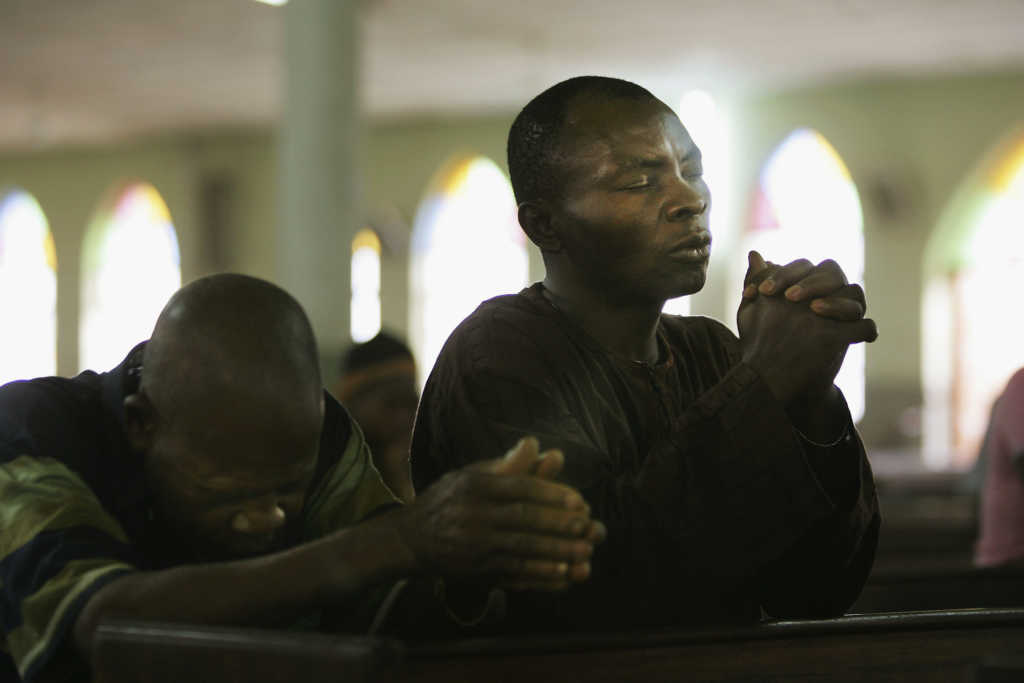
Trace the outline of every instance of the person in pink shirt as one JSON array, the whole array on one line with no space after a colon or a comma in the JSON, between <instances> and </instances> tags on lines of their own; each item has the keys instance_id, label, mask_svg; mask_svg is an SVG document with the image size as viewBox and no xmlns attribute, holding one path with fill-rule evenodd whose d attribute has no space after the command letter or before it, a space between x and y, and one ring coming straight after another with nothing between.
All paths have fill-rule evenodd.
<instances>
[{"instance_id":1,"label":"person in pink shirt","mask_svg":"<svg viewBox=\"0 0 1024 683\"><path fill-rule=\"evenodd\" d=\"M982 496L980 534L975 553L975 564L982 567L1005 565L1024 566L1024 369L1020 369L1011 378L993 410L983 456L988 460Z\"/></svg>"}]
</instances>

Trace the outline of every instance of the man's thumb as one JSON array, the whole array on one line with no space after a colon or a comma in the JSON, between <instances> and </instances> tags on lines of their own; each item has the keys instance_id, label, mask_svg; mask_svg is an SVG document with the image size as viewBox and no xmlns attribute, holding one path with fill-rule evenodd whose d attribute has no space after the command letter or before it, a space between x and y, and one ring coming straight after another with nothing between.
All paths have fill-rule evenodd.
<instances>
[{"instance_id":1,"label":"man's thumb","mask_svg":"<svg viewBox=\"0 0 1024 683\"><path fill-rule=\"evenodd\" d=\"M762 256L755 250L748 251L748 268L744 280L744 284L745 286L751 282L752 278L766 268L767 265Z\"/></svg>"},{"instance_id":2,"label":"man's thumb","mask_svg":"<svg viewBox=\"0 0 1024 683\"><path fill-rule=\"evenodd\" d=\"M539 444L537 439L533 437L524 437L506 453L504 457L494 461L492 472L499 474L518 474L525 475L531 473L539 458Z\"/></svg>"},{"instance_id":3,"label":"man's thumb","mask_svg":"<svg viewBox=\"0 0 1024 683\"><path fill-rule=\"evenodd\" d=\"M860 320L843 323L847 336L846 342L850 344L864 342L874 342L878 336L877 326L873 319L868 318L864 318Z\"/></svg>"}]
</instances>

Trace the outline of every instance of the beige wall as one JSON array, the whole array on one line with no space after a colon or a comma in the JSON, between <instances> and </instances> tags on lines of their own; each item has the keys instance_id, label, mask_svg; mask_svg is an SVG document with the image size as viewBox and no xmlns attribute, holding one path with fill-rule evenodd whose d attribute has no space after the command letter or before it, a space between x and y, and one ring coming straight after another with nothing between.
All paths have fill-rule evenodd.
<instances>
[{"instance_id":1,"label":"beige wall","mask_svg":"<svg viewBox=\"0 0 1024 683\"><path fill-rule=\"evenodd\" d=\"M737 200L731 208L735 221L712 224L720 245L728 251L747 211L745 204L761 166L774 147L795 127L812 126L830 140L847 164L861 194L865 221L867 290L872 314L884 335L868 352L868 412L861 428L872 443L892 447L908 440L897 432L896 420L903 409L920 401L920 310L922 253L934 227L960 183L1003 135L1024 120L1024 71L983 76L859 82L737 97L729 102L735 137L733 166ZM219 267L275 278L277 158L274 135L268 131L216 131L197 135L177 135L101 147L0 153L0 186L17 185L35 194L47 215L56 241L59 264L59 372L66 374L77 371L78 268L80 239L103 193L120 180L139 178L153 183L165 198L178 232L185 281ZM374 122L368 129L363 191L368 219L382 229L385 245L383 292L385 325L402 332L407 318L406 254L408 235L419 202L436 171L454 155L484 153L504 167L504 143L512 112L503 116L400 119ZM228 181L227 255L222 264L211 264L204 251L201 185L214 177ZM694 312L731 319L725 309L736 289L723 265L730 254L716 254L708 287L695 301ZM348 253L338 255L339 267L347 267Z\"/></svg>"}]
</instances>

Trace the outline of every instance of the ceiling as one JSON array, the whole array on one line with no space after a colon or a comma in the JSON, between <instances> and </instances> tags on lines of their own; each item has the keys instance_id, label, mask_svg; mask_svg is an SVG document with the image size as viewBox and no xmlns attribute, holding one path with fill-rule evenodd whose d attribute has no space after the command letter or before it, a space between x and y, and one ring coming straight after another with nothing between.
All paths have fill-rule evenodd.
<instances>
[{"instance_id":1,"label":"ceiling","mask_svg":"<svg viewBox=\"0 0 1024 683\"><path fill-rule=\"evenodd\" d=\"M854 76L945 73L1024 67L1024 0L623 0L363 0L362 101L370 115L513 111L543 88L571 74L596 73L628 77L669 98L692 86L721 91L776 87ZM273 124L281 112L283 25L286 10L247 0L0 0L0 147L15 148L103 142L165 131Z\"/></svg>"}]
</instances>

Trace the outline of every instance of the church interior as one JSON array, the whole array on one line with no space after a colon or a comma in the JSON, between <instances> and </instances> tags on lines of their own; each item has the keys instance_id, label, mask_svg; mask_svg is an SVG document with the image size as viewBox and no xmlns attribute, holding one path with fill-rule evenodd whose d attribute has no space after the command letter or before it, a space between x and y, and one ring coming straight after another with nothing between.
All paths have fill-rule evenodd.
<instances>
[{"instance_id":1,"label":"church interior","mask_svg":"<svg viewBox=\"0 0 1024 683\"><path fill-rule=\"evenodd\" d=\"M964 680L961 661L922 611L975 609L949 629L948 642L971 643L972 680L1021 680L999 677L1002 666L1024 676L1024 572L980 570L973 564L986 462L980 457L994 402L1024 362L1017 289L1024 276L1024 4L1015 1L6 0L0 13L0 382L113 368L137 342L147 338L166 299L183 284L215 272L240 272L274 281L296 296L314 324L326 384L335 382L344 352L384 330L406 340L414 352L421 385L450 332L486 298L517 292L545 276L540 252L518 226L504 147L511 122L526 101L563 78L596 73L641 83L676 111L703 155L704 173L713 198L710 221L713 244L705 288L694 295L667 302L665 312L712 317L735 329L750 248L777 263L835 258L852 282L861 283L879 341L851 347L838 377L875 475L883 520L873 571L847 625L810 637L793 625L764 637L750 636L756 655L746 665L769 670L767 680L841 680L828 663L889 638L876 673L856 680ZM530 646L544 650L553 668L582 665L579 652L594 652L609 679L630 667L640 677L685 673L687 652L698 667L694 680L754 680L709 664L728 657L727 640L630 641L615 660L615 645L583 645L575 654L538 645L504 648L499 642L478 646L489 655L469 662L467 649L440 646L418 659L409 653L408 680L442 680L444 657L461 661L445 680L486 674L487 662L547 680L547 664L529 659ZM864 614L912 612L917 620L891 634ZM331 661L319 640L288 644L279 663L299 652ZM668 647L662 657L644 660L643 648Z\"/></svg>"}]
</instances>

